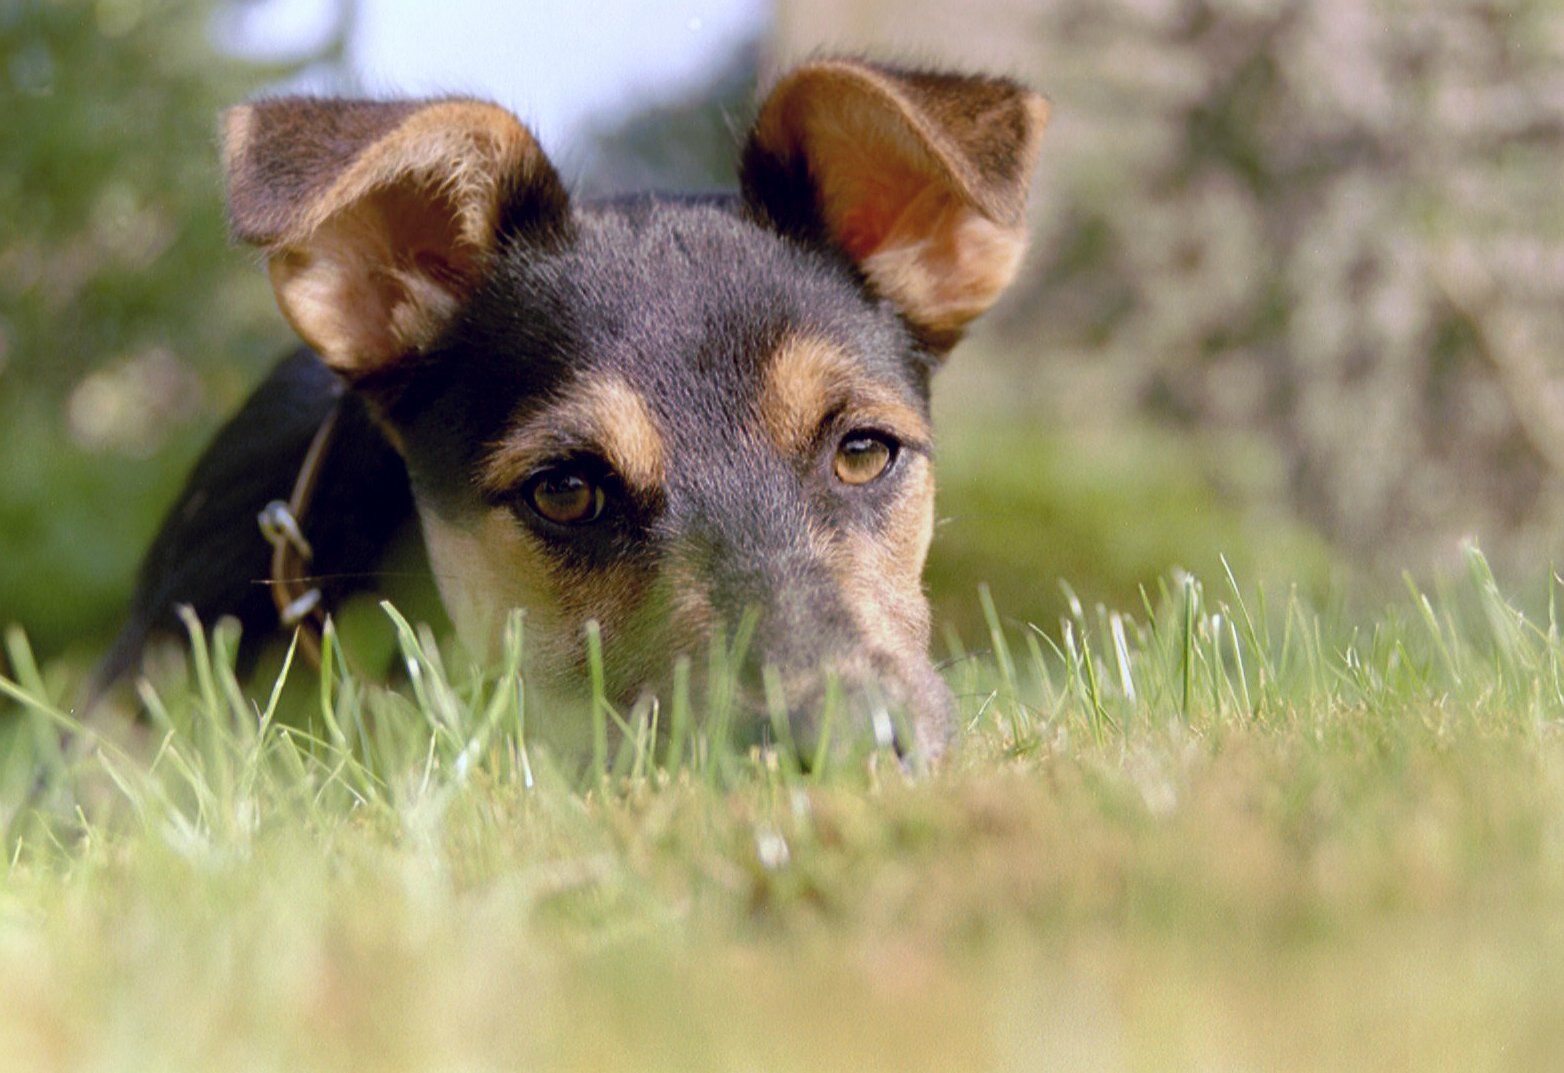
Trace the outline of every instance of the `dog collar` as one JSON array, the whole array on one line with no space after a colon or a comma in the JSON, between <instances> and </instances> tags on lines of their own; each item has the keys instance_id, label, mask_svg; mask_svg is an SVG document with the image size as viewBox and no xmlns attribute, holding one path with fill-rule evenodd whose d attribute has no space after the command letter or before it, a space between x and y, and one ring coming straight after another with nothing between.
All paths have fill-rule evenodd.
<instances>
[{"instance_id":1,"label":"dog collar","mask_svg":"<svg viewBox=\"0 0 1564 1073\"><path fill-rule=\"evenodd\" d=\"M334 404L316 431L298 471L288 500L271 500L258 515L259 530L272 548L268 583L281 627L295 631L299 648L318 671L322 662L322 641L329 615L323 591L307 571L315 554L303 530L337 426L341 402Z\"/></svg>"}]
</instances>

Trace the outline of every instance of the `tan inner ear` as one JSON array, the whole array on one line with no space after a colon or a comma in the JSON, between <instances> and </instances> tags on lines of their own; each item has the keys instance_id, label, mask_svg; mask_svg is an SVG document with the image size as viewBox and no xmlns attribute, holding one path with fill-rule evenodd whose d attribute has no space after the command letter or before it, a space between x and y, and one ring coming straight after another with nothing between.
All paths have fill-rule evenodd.
<instances>
[{"instance_id":1,"label":"tan inner ear","mask_svg":"<svg viewBox=\"0 0 1564 1073\"><path fill-rule=\"evenodd\" d=\"M366 194L318 226L306 242L285 248L270 259L269 269L279 306L300 336L344 373L365 373L396 356L427 346L457 310L482 253L463 237L460 211L449 194L411 177Z\"/></svg>"},{"instance_id":2,"label":"tan inner ear","mask_svg":"<svg viewBox=\"0 0 1564 1073\"><path fill-rule=\"evenodd\" d=\"M269 269L280 308L298 333L335 369L351 377L367 374L431 343L460 307L495 243L503 191L528 180L534 168L547 166L532 137L511 114L495 106L469 101L447 101L424 106L356 155L323 192L311 199L281 231L262 240L270 247ZM240 113L233 119L229 142L230 169L241 165L249 152L248 113Z\"/></svg>"},{"instance_id":3,"label":"tan inner ear","mask_svg":"<svg viewBox=\"0 0 1564 1073\"><path fill-rule=\"evenodd\" d=\"M855 260L874 287L939 342L952 342L968 322L989 308L1016 275L1026 250L1025 219L1006 220L985 209L979 181L958 149L884 75L850 66L828 64L800 72L777 90L778 98L762 117L759 136L787 156L802 153L817 186L824 220L834 240ZM1046 104L1039 97L1028 102L1033 141L1046 120ZM1036 147L1024 145L1017 152L1031 155Z\"/></svg>"},{"instance_id":4,"label":"tan inner ear","mask_svg":"<svg viewBox=\"0 0 1564 1073\"><path fill-rule=\"evenodd\" d=\"M966 194L895 113L885 108L859 105L831 113L812 108L804 136L811 168L820 187L822 212L834 238L857 263L877 290L937 337L958 333L968 322L989 308L1014 278L1026 250L1025 224L1006 225L996 222L972 205Z\"/></svg>"},{"instance_id":5,"label":"tan inner ear","mask_svg":"<svg viewBox=\"0 0 1564 1073\"><path fill-rule=\"evenodd\" d=\"M1014 279L1025 254L1027 234L1024 227L1008 227L995 223L934 186L929 186L909 203L884 234L879 244L859 261L864 272L880 292L904 309L920 324L938 336L959 332L969 321L986 311Z\"/></svg>"}]
</instances>

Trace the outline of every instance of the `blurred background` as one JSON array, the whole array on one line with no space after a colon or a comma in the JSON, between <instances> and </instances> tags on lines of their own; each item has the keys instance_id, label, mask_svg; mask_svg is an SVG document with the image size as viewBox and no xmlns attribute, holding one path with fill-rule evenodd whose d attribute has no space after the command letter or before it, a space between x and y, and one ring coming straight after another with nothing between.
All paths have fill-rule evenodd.
<instances>
[{"instance_id":1,"label":"blurred background","mask_svg":"<svg viewBox=\"0 0 1564 1073\"><path fill-rule=\"evenodd\" d=\"M970 638L980 626L975 586L988 581L1007 616L1052 624L1067 594L1134 608L1139 588L1175 566L1216 577L1224 553L1241 576L1298 585L1311 595L1365 591L1454 568L1463 538L1476 537L1512 582L1541 579L1564 544L1564 12L1554 0L531 0L2 1L0 33L0 623L21 622L43 654L91 657L119 621L139 554L204 439L289 344L256 259L225 241L215 138L217 110L258 91L297 86L325 92L470 92L498 99L531 123L577 190L727 186L758 80L811 51L840 50L1009 73L1040 87L1055 104L1036 189L1034 245L1023 280L956 355L937 383L942 516L930 575L942 622Z\"/></svg>"}]
</instances>

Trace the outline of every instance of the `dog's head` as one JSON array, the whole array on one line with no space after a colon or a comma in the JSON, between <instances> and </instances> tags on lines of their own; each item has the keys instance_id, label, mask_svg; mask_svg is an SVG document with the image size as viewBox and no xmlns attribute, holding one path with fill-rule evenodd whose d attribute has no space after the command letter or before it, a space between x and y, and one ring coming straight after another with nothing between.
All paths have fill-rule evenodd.
<instances>
[{"instance_id":1,"label":"dog's head","mask_svg":"<svg viewBox=\"0 0 1564 1073\"><path fill-rule=\"evenodd\" d=\"M964 329L1012 280L1025 247L1024 204L1047 108L1040 97L1006 80L889 70L856 62L815 62L786 75L763 102L742 154L739 197L639 197L576 205L529 132L504 109L471 100L384 102L282 98L233 110L224 130L232 220L238 237L265 248L278 303L294 328L373 408L407 464L441 594L468 645L490 648L509 609L521 606L546 668L579 668L587 622L600 624L612 689L622 696L656 684L679 652L704 653L714 632L748 622L754 663L772 667L791 711L806 725L828 681L905 706L926 743L949 721L950 697L927 659L929 613L920 578L934 518L928 399L930 375Z\"/></svg>"}]
</instances>

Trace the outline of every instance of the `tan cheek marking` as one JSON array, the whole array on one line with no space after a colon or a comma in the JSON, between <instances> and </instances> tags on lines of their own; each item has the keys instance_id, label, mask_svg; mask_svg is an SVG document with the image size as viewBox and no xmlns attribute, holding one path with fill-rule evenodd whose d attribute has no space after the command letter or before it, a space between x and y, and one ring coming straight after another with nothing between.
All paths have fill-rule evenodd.
<instances>
[{"instance_id":1,"label":"tan cheek marking","mask_svg":"<svg viewBox=\"0 0 1564 1073\"><path fill-rule=\"evenodd\" d=\"M836 539L830 560L850 611L869 647L908 663L925 659L930 629L930 612L921 577L933 532L934 510L934 485L932 469L926 457L918 456L914 463L916 470L904 476L904 491L896 498L882 535L852 532Z\"/></svg>"},{"instance_id":2,"label":"tan cheek marking","mask_svg":"<svg viewBox=\"0 0 1564 1073\"><path fill-rule=\"evenodd\" d=\"M590 619L599 622L606 647L615 645L625 634L646 594L646 580L640 571L623 564L592 571L570 569L554 557L505 510L492 510L473 526L460 526L426 515L422 524L441 597L466 648L481 658L496 658L505 621L514 608L525 609L526 652L533 667L553 676L579 669L584 657L583 627ZM618 662L630 654L609 651Z\"/></svg>"},{"instance_id":3,"label":"tan cheek marking","mask_svg":"<svg viewBox=\"0 0 1564 1073\"><path fill-rule=\"evenodd\" d=\"M560 601L567 619L577 632L590 620L599 624L608 662L621 665L636 662L637 654L624 649L631 639L628 635L648 588L646 574L632 566L620 563L600 570L582 571L563 571L558 575Z\"/></svg>"},{"instance_id":4,"label":"tan cheek marking","mask_svg":"<svg viewBox=\"0 0 1564 1073\"><path fill-rule=\"evenodd\" d=\"M719 628L720 621L711 597L708 581L691 561L675 553L664 564L661 571L661 586L667 594L669 607L668 632L672 644L687 651L692 650Z\"/></svg>"},{"instance_id":5,"label":"tan cheek marking","mask_svg":"<svg viewBox=\"0 0 1564 1073\"><path fill-rule=\"evenodd\" d=\"M480 483L492 494L512 490L527 474L550 458L567 442L586 440L598 445L618 474L631 485L642 490L655 490L663 484L665 473L665 453L662 437L645 398L619 376L600 376L567 388L565 399L528 419L495 447L484 465Z\"/></svg>"},{"instance_id":6,"label":"tan cheek marking","mask_svg":"<svg viewBox=\"0 0 1564 1073\"><path fill-rule=\"evenodd\" d=\"M759 406L761 422L770 441L786 455L797 455L811 446L823 420L837 407L847 405L856 419L883 425L904 438L923 440L928 436L928 425L922 414L886 386L863 375L855 361L834 344L810 336L794 336L782 342L768 364Z\"/></svg>"},{"instance_id":7,"label":"tan cheek marking","mask_svg":"<svg viewBox=\"0 0 1564 1073\"><path fill-rule=\"evenodd\" d=\"M421 511L422 525L434 575L444 604L465 646L482 659L496 656L506 617L513 608L525 608L528 650L555 659L568 640L563 613L550 574L546 551L504 510L495 510L485 515L475 526L459 526Z\"/></svg>"},{"instance_id":8,"label":"tan cheek marking","mask_svg":"<svg viewBox=\"0 0 1564 1073\"><path fill-rule=\"evenodd\" d=\"M909 452L901 490L882 529L884 535L812 533L812 545L832 566L840 589L869 647L910 665L924 659L929 635L929 610L922 586L922 572L933 530L933 475L927 456ZM864 377L851 357L827 342L809 337L794 337L779 347L769 366L760 405L763 426L777 448L792 455L810 447L824 418L838 406L847 406L854 420L882 426L906 439L926 440L929 432L926 418L884 385Z\"/></svg>"}]
</instances>

